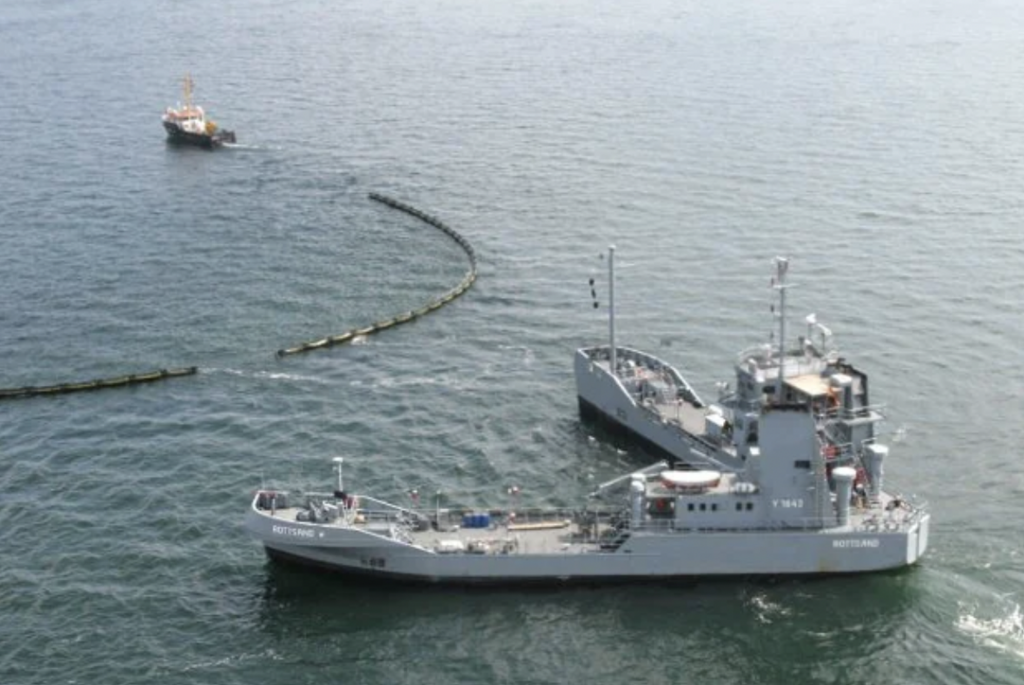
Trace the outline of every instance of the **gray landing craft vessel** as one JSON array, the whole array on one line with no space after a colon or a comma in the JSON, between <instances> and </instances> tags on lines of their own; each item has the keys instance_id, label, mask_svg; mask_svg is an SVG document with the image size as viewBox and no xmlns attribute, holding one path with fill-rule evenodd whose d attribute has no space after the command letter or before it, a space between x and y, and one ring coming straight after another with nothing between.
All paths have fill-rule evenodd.
<instances>
[{"instance_id":1,"label":"gray landing craft vessel","mask_svg":"<svg viewBox=\"0 0 1024 685\"><path fill-rule=\"evenodd\" d=\"M608 481L577 509L529 509L511 506L475 511L412 508L344 490L341 458L336 459L338 480L335 492L298 495L263 488L254 494L244 525L262 545L271 558L339 571L397 580L443 583L508 583L630 580L691 577L856 573L900 568L917 562L928 546L929 515L923 503L882 490L885 447L874 439L873 425L882 417L866 402L866 376L804 342L801 353L782 362L765 348L740 361L744 389L726 398L720 408L701 406L679 374L663 363L630 350L586 350L585 374L598 374L617 367L613 391L627 395L648 412L644 392L632 383L638 368L660 379L659 392L670 385L667 376L711 419L712 430L695 431L664 450L689 469L672 468L667 460ZM588 388L587 402L603 407L602 393ZM785 262L779 261L779 287L784 287ZM663 425L672 417L661 415L652 423Z\"/></svg>"},{"instance_id":2,"label":"gray landing craft vessel","mask_svg":"<svg viewBox=\"0 0 1024 685\"><path fill-rule=\"evenodd\" d=\"M609 251L609 345L580 349L575 353L574 368L580 414L640 444L659 457L694 467L738 471L765 448L760 428L766 412L780 406L802 407L814 420L814 433L828 471L842 465L857 469L857 484L870 483L876 493L881 488L882 466L889 449L876 441L876 426L884 420L882 407L869 403L867 375L838 355L829 329L818 322L813 314L806 318L807 333L788 346L786 334L786 274L789 261L778 258L772 284L779 300L773 308L779 319L779 344L766 343L742 351L735 364L735 387L719 382L717 400L711 404L703 400L675 367L650 354L615 344L614 280L614 246Z\"/></svg>"}]
</instances>

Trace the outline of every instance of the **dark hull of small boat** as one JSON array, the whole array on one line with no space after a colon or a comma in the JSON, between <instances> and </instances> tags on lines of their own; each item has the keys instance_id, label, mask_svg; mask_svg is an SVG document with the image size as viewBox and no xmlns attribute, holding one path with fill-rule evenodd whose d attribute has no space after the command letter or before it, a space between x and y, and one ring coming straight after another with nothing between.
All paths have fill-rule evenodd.
<instances>
[{"instance_id":1,"label":"dark hull of small boat","mask_svg":"<svg viewBox=\"0 0 1024 685\"><path fill-rule=\"evenodd\" d=\"M190 145L210 149L223 145L225 143L235 143L235 135L232 131L218 130L211 135L193 133L185 131L171 123L164 122L164 127L168 135L168 142L179 144Z\"/></svg>"}]
</instances>

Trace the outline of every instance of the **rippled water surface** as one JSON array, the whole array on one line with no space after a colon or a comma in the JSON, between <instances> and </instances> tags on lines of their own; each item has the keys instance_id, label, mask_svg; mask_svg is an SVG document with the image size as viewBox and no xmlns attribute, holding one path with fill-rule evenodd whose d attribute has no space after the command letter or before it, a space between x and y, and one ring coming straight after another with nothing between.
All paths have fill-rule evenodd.
<instances>
[{"instance_id":1,"label":"rippled water surface","mask_svg":"<svg viewBox=\"0 0 1024 685\"><path fill-rule=\"evenodd\" d=\"M0 403L0 683L443 683L800 682L1019 683L1024 671L1021 426L1024 251L1018 230L1024 197L1024 7L1001 0L725 2L363 2L8 0L0 6L0 292L0 387L40 385L196 364L198 376L129 389ZM619 340L670 359L706 394L730 375L734 354L770 333L769 260L778 253L792 257L792 306L829 324L848 357L871 373L874 398L886 403L893 450L887 477L933 503L932 547L921 565L905 573L845 579L489 592L376 588L272 566L240 527L248 496L262 482L309 488L329 482L329 457L343 453L358 489L398 498L409 488L442 489L463 505L486 505L515 483L532 504L573 504L597 482L643 462L643 454L618 450L578 420L571 369L574 348L603 340L604 323L591 307L587 278L604 274L598 255L613 241L618 247ZM474 244L481 277L468 294L433 315L350 346L279 360L275 350L416 308L459 282L468 267L463 252L440 232L366 198L380 191L435 214ZM192 71L199 101L240 139L237 147L212 153L166 146L158 114L175 100L184 71Z\"/></svg>"}]
</instances>

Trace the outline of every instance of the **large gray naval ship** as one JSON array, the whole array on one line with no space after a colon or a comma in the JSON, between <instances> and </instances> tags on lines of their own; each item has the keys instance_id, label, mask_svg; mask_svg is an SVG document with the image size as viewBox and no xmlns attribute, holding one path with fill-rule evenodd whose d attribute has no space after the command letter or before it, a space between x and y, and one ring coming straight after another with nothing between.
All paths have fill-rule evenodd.
<instances>
[{"instance_id":1,"label":"large gray naval ship","mask_svg":"<svg viewBox=\"0 0 1024 685\"><path fill-rule=\"evenodd\" d=\"M271 558L388 579L440 583L506 583L628 580L713 576L841 574L895 569L916 563L928 546L929 515L923 502L883 490L883 465L889 450L875 439L874 427L882 415L867 402L867 377L804 338L797 353L780 354L760 347L740 357L737 391L722 393L718 405L703 405L676 370L653 358L625 348L594 348L577 355L577 378L606 379L580 384L581 403L604 407L643 436L633 421L645 421L664 431L667 425L679 439L662 445L671 458L604 483L576 509L537 509L511 505L472 511L435 507L409 507L345 490L341 458L337 458L337 485L333 492L298 494L263 488L254 494L244 525L261 544ZM691 428L674 414L680 400L701 416L700 428ZM619 395L631 400L625 418L616 411ZM777 286L784 289L786 262L779 260Z\"/></svg>"},{"instance_id":2,"label":"large gray naval ship","mask_svg":"<svg viewBox=\"0 0 1024 685\"><path fill-rule=\"evenodd\" d=\"M916 563L928 545L929 514L921 503L880 491L860 492L853 488L856 471L848 466L828 470L818 447L813 416L800 404L779 404L762 416L760 450L754 450L745 473L671 469L665 461L629 474L602 487L578 509L503 508L466 511L440 508L421 510L341 490L340 462L338 491L297 495L277 490L259 489L251 502L244 525L273 559L389 579L438 583L509 583L631 580L721 576L841 574L895 569ZM615 494L618 506L603 503Z\"/></svg>"}]
</instances>

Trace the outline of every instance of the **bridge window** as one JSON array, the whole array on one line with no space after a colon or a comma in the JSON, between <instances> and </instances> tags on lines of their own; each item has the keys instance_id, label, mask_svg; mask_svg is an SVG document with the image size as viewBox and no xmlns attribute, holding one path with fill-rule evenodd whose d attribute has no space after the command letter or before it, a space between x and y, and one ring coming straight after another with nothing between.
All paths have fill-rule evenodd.
<instances>
[{"instance_id":1,"label":"bridge window","mask_svg":"<svg viewBox=\"0 0 1024 685\"><path fill-rule=\"evenodd\" d=\"M801 468L809 470L811 468L811 464L810 460L794 460L794 468Z\"/></svg>"},{"instance_id":2,"label":"bridge window","mask_svg":"<svg viewBox=\"0 0 1024 685\"><path fill-rule=\"evenodd\" d=\"M753 502L747 502L746 505L746 510L749 511L753 510Z\"/></svg>"}]
</instances>

